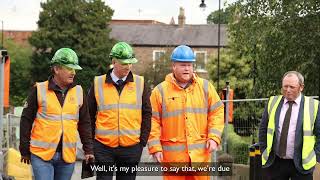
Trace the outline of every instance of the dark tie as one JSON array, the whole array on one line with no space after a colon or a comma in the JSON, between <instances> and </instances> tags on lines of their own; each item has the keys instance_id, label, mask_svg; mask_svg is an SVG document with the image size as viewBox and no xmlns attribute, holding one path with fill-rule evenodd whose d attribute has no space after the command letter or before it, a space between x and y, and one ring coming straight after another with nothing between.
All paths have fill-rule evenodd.
<instances>
[{"instance_id":1,"label":"dark tie","mask_svg":"<svg viewBox=\"0 0 320 180\"><path fill-rule=\"evenodd\" d=\"M122 79L119 79L117 82L118 86L122 86L124 82Z\"/></svg>"},{"instance_id":2,"label":"dark tie","mask_svg":"<svg viewBox=\"0 0 320 180\"><path fill-rule=\"evenodd\" d=\"M286 112L284 120L282 127L280 139L279 146L279 156L282 157L286 156L287 144L287 140L289 127L291 115L292 110L292 106L294 102L292 101L288 101L289 107L287 111Z\"/></svg>"}]
</instances>

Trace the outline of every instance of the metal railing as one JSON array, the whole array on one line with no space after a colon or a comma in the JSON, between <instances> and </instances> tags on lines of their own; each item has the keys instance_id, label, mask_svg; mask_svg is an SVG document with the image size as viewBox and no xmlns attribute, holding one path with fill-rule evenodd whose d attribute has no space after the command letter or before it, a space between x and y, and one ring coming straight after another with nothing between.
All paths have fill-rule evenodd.
<instances>
[{"instance_id":1,"label":"metal railing","mask_svg":"<svg viewBox=\"0 0 320 180\"><path fill-rule=\"evenodd\" d=\"M3 124L3 137L2 148L5 150L11 148L18 149L19 145L19 140L20 120L20 116L19 116L12 114L6 114Z\"/></svg>"}]
</instances>

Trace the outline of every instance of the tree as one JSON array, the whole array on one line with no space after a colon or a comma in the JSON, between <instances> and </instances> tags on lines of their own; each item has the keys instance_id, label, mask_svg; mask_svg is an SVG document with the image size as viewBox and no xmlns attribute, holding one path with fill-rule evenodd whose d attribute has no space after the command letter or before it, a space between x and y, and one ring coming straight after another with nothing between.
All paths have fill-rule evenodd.
<instances>
[{"instance_id":1,"label":"tree","mask_svg":"<svg viewBox=\"0 0 320 180\"><path fill-rule=\"evenodd\" d=\"M7 50L10 57L10 105L13 106L22 106L29 92L28 89L30 89L31 84L30 79L31 58L32 50L31 46L27 44L25 45L21 45L14 42L13 40L9 39L5 39L4 43Z\"/></svg>"},{"instance_id":2,"label":"tree","mask_svg":"<svg viewBox=\"0 0 320 180\"><path fill-rule=\"evenodd\" d=\"M248 93L253 89L253 79L251 76L251 66L249 62L236 56L236 52L234 52L230 49L222 49L220 59L220 78L219 87L225 87L227 81L231 82L230 83L230 88L234 89L234 93L235 99L242 99L246 98L250 95L252 95ZM217 80L217 72L216 74L217 66L217 57L210 57L209 59L208 70L210 79L214 82L218 81Z\"/></svg>"},{"instance_id":3,"label":"tree","mask_svg":"<svg viewBox=\"0 0 320 180\"><path fill-rule=\"evenodd\" d=\"M42 81L47 79L49 74L48 73L49 63L54 54L55 51L63 47L68 47L74 49L79 58L79 62L83 70L78 72L77 77L78 80L85 90L87 89L92 82L95 75L105 73L111 62L109 58L109 53L112 47L113 40L109 38L110 29L107 24L110 21L114 11L100 0L84 1L86 0L70 0L66 1L60 0L52 0L41 4L43 11L40 12L38 24L38 30L33 33L29 41L35 48L32 58L32 68L31 72L33 81Z\"/></svg>"},{"instance_id":4,"label":"tree","mask_svg":"<svg viewBox=\"0 0 320 180\"><path fill-rule=\"evenodd\" d=\"M145 81L149 87L153 88L163 81L165 80L166 75L172 72L171 67L171 62L170 55L172 55L168 52L172 52L172 48L166 48L165 53L157 60L146 65L147 67L142 75L144 76L145 80Z\"/></svg>"},{"instance_id":5,"label":"tree","mask_svg":"<svg viewBox=\"0 0 320 180\"><path fill-rule=\"evenodd\" d=\"M229 5L229 6L224 9L221 9L220 18L220 24L227 24L231 21L235 6L232 4ZM207 23L210 24L218 24L219 22L219 10L211 12L207 18Z\"/></svg>"},{"instance_id":6,"label":"tree","mask_svg":"<svg viewBox=\"0 0 320 180\"><path fill-rule=\"evenodd\" d=\"M241 57L253 62L255 61L257 66L257 79L256 88L259 95L265 97L280 93L281 80L282 76L286 71L293 70L300 71L305 77L305 94L310 95L315 95L319 94L320 86L319 69L320 71L320 45L319 41L320 37L320 5L317 1L311 0L292 1L260 0L239 0L235 5L232 21L229 25L228 30L231 43L230 48L240 53Z\"/></svg>"}]
</instances>

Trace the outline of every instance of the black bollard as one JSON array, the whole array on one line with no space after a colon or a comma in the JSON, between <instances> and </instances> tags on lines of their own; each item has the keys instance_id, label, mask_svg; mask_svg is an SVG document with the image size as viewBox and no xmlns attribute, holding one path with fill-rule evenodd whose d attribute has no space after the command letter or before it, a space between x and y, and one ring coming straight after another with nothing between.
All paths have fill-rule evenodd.
<instances>
[{"instance_id":1,"label":"black bollard","mask_svg":"<svg viewBox=\"0 0 320 180\"><path fill-rule=\"evenodd\" d=\"M255 173L254 180L261 180L262 178L262 174L261 176L262 170L261 171L262 166L262 162L261 157L260 147L258 143L257 143L253 145L255 148L255 161L253 162L255 162L254 166L255 166L254 170L255 168Z\"/></svg>"},{"instance_id":2,"label":"black bollard","mask_svg":"<svg viewBox=\"0 0 320 180\"><path fill-rule=\"evenodd\" d=\"M249 175L249 180L254 180L255 176L255 148L252 144L249 148L250 165L249 169L250 171L250 175L249 173L250 177Z\"/></svg>"}]
</instances>

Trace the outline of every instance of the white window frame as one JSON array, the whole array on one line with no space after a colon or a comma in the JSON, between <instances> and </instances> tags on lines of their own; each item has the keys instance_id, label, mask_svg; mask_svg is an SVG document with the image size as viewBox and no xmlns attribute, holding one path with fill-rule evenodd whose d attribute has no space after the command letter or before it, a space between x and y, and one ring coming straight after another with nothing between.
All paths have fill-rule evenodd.
<instances>
[{"instance_id":1,"label":"white window frame","mask_svg":"<svg viewBox=\"0 0 320 180\"><path fill-rule=\"evenodd\" d=\"M163 53L165 56L166 51L164 50L153 50L153 59L152 57L153 63L153 69L155 67L155 63L156 59L155 60L156 56L156 53Z\"/></svg>"},{"instance_id":2,"label":"white window frame","mask_svg":"<svg viewBox=\"0 0 320 180\"><path fill-rule=\"evenodd\" d=\"M207 51L194 51L194 52L197 58L197 54L204 53L204 62L206 67L207 63ZM205 69L198 69L198 68L195 70L208 71Z\"/></svg>"}]
</instances>

